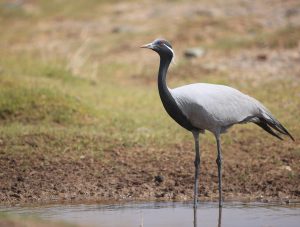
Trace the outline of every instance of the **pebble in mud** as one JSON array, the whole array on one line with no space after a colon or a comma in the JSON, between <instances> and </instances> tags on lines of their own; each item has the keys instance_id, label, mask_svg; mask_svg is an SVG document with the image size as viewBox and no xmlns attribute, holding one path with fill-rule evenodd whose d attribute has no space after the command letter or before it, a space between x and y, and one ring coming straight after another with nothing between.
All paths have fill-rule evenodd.
<instances>
[{"instance_id":1,"label":"pebble in mud","mask_svg":"<svg viewBox=\"0 0 300 227\"><path fill-rule=\"evenodd\" d=\"M158 175L154 177L154 179L155 183L159 184L163 182L164 181L164 177L160 175Z\"/></svg>"}]
</instances>

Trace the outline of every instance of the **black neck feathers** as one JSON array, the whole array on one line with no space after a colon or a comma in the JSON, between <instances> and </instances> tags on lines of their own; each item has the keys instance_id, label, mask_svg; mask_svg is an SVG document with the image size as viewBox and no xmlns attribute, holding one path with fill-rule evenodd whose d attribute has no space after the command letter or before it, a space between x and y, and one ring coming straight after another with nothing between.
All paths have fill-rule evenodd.
<instances>
[{"instance_id":1,"label":"black neck feathers","mask_svg":"<svg viewBox=\"0 0 300 227\"><path fill-rule=\"evenodd\" d=\"M194 130L198 130L196 128L192 126L192 125L183 113L178 106L169 89L167 86L166 81L167 72L173 56L171 55L160 55L160 63L158 75L158 88L160 97L164 107L168 114L180 125L184 128L190 131Z\"/></svg>"}]
</instances>

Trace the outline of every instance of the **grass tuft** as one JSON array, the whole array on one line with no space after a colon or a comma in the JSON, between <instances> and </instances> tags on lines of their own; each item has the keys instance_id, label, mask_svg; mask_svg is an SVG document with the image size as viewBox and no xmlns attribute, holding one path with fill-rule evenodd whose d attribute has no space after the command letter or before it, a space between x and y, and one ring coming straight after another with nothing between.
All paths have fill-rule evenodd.
<instances>
[{"instance_id":1,"label":"grass tuft","mask_svg":"<svg viewBox=\"0 0 300 227\"><path fill-rule=\"evenodd\" d=\"M69 95L65 95L60 91L47 88L32 88L16 85L18 86L9 86L1 88L0 99L0 121L5 122L14 122L31 123L48 122L62 124L70 124L83 123L86 119L91 117L89 110L81 101Z\"/></svg>"}]
</instances>

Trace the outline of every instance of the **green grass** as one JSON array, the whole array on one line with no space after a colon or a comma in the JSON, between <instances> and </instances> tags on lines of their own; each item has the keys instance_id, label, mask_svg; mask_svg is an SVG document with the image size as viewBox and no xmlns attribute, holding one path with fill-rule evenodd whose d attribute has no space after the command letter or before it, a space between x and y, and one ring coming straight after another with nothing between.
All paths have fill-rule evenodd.
<instances>
[{"instance_id":1,"label":"green grass","mask_svg":"<svg viewBox=\"0 0 300 227\"><path fill-rule=\"evenodd\" d=\"M63 89L57 89L55 83L65 84L64 83L74 84L78 79L72 76L71 73L60 67L52 66L51 63L45 64L41 64L38 60L34 61L32 58L24 59L18 59L18 60L1 62L4 67L0 80L0 87L1 91L0 96L0 121L5 122L12 122L16 121L24 124L45 122L49 122L61 124L82 123L87 123L88 118L92 118L93 114L92 108L79 99L63 91Z\"/></svg>"},{"instance_id":2,"label":"green grass","mask_svg":"<svg viewBox=\"0 0 300 227\"><path fill-rule=\"evenodd\" d=\"M0 119L3 121L16 121L24 123L39 123L44 121L63 124L76 122L76 119L79 123L83 118L88 117L89 114L84 105L72 97L63 94L59 91L52 90L45 88L36 88L38 89L19 87L17 86L13 88L2 88L2 91L0 95Z\"/></svg>"},{"instance_id":3,"label":"green grass","mask_svg":"<svg viewBox=\"0 0 300 227\"><path fill-rule=\"evenodd\" d=\"M167 146L171 144L191 141L191 136L172 121L164 111L158 96L156 85L142 85L138 86L119 84L112 77L107 81L99 82L95 85L88 82L88 80L77 78L69 72L59 68L47 66L31 72L25 71L28 76L5 76L1 78L0 109L1 133L6 139L10 137L22 144L24 134L39 138L38 134L51 136L56 143L40 142L40 144L45 144L44 150L56 150L59 154L67 145L73 152L86 150L87 153L95 153L110 149L115 146L122 146L130 148L136 146ZM297 94L297 89L290 90L291 80L277 80L256 86L246 85L249 81L242 84L226 79L226 75L210 75L201 79L206 82L214 82L232 85L255 97L268 106L283 123L288 123L287 127L294 133L298 134L297 121L293 114L298 112L297 106L300 104L296 98ZM245 133L250 135L254 131L259 131L254 127L248 127ZM212 135L205 137L204 142L213 142ZM48 71L60 73L49 76ZM175 84L186 83L178 80ZM284 109L280 109L282 105L286 105ZM229 135L225 140L231 140ZM19 146L12 146L12 150ZM271 91L274 95L268 96ZM240 126L239 129L248 126Z\"/></svg>"},{"instance_id":4,"label":"green grass","mask_svg":"<svg viewBox=\"0 0 300 227\"><path fill-rule=\"evenodd\" d=\"M164 147L176 143L186 143L191 141L192 136L174 123L164 111L159 98L155 81L158 66L149 62L139 63L139 57L143 60L149 56L141 53L137 46L143 43L140 39L147 41L156 31L141 32L136 34L92 33L92 41L78 58L85 62L77 71L70 67L70 62L84 41L77 30L70 26L55 33L57 27L52 28L50 23L54 23L63 14L62 20L81 21L83 29L85 20L101 20L102 2L92 1L77 1L71 4L67 1L54 1L58 4L47 1L41 1L35 5L41 11L37 15L31 16L21 11L4 12L2 7L0 24L7 30L0 35L0 46L3 50L0 54L0 130L2 138L22 144L24 137L28 135L37 138L50 136L56 143L37 139L37 143L41 143L47 151L63 152L67 146L71 151L100 153L120 145L130 149L135 146L156 147ZM197 81L196 77L205 82L220 83L234 86L264 102L297 138L300 132L296 126L299 113L299 83L291 79L275 79L270 82L262 82L257 85L252 85L251 81L230 79L226 73L212 72L207 75L198 75L201 70L187 62L178 62L176 67L172 69L174 77L169 83L179 85ZM219 37L224 33L226 38L218 40L210 48L236 49L265 46L269 48L294 48L300 37L299 27L289 27L276 31L265 33L258 32L252 39L247 36L233 36L228 30L230 24L215 19L201 18L193 22L178 24L183 28L188 25L186 34L182 34L182 39L188 41L185 36L199 28L198 22L216 29ZM255 126L240 126L237 130L248 127L240 137L250 135L254 132L263 135ZM47 39L39 46L33 46L31 40L40 40ZM203 143L213 143L213 137L208 134ZM22 152L22 146L12 146L11 151ZM38 25L51 26L44 31ZM225 140L230 144L231 136L225 136ZM48 49L53 43L59 48ZM30 152L30 146L25 150ZM139 79L132 79L133 75ZM150 85L144 81L151 81Z\"/></svg>"},{"instance_id":5,"label":"green grass","mask_svg":"<svg viewBox=\"0 0 300 227\"><path fill-rule=\"evenodd\" d=\"M51 135L63 126L65 131L61 134L69 138L64 141L70 144L72 136L78 140L101 134L101 140L97 144L100 149L111 146L106 144L105 140L112 144L118 144L124 146L132 146L140 144L148 145L155 144L164 144L166 139L173 137L172 133L178 129L167 116L163 110L159 100L155 86L150 87L118 84L116 77L110 76L106 78L101 78L95 83L83 76L77 76L56 63L45 63L39 59L32 56L23 57L17 56L11 56L2 61L3 70L1 74L0 113L0 120L2 124L2 135L9 134L13 137L25 135L33 131ZM107 75L114 74L120 70L120 66L112 63L102 70ZM166 127L161 127L161 121L166 121ZM126 69L121 65L121 69Z\"/></svg>"}]
</instances>

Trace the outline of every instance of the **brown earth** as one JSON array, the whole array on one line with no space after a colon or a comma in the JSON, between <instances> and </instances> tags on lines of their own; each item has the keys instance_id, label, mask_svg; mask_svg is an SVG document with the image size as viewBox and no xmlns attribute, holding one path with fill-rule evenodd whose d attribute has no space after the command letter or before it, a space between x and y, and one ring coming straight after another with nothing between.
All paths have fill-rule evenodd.
<instances>
[{"instance_id":1,"label":"brown earth","mask_svg":"<svg viewBox=\"0 0 300 227\"><path fill-rule=\"evenodd\" d=\"M102 153L101 158L90 155L81 155L75 158L73 153L67 150L63 153L54 155L48 152L41 152L44 148L39 144L46 144L53 139L41 134L25 137L17 144L13 142L7 144L1 140L0 163L1 168L0 183L0 198L1 204L77 201L130 200L191 200L193 193L194 168L193 164L194 154L192 144L175 145L166 149L146 149L141 146L128 149L122 145L117 145L113 148ZM281 143L275 139L270 143L265 143L263 138L257 138L253 136L234 144L223 144L224 157L223 189L225 200L257 200L261 201L280 200L287 202L299 199L300 194L299 175L300 166L299 159L294 159L293 144L288 142ZM217 171L215 161L215 146L203 146L201 165L200 190L200 200L217 200ZM3 152L10 146L32 147L32 151L21 156Z\"/></svg>"}]
</instances>

